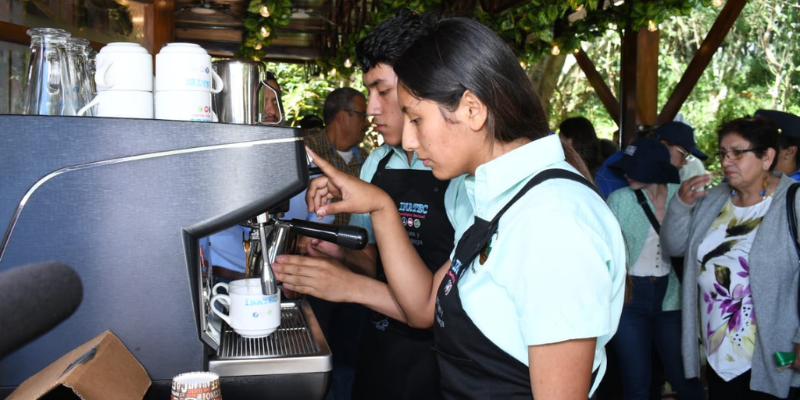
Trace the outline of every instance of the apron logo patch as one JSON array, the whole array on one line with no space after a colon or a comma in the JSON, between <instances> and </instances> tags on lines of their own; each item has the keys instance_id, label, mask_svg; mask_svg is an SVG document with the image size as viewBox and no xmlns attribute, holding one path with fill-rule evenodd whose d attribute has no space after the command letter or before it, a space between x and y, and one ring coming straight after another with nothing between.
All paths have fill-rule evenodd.
<instances>
[{"instance_id":1,"label":"apron logo patch","mask_svg":"<svg viewBox=\"0 0 800 400\"><path fill-rule=\"evenodd\" d=\"M388 318L385 318L381 320L374 323L376 328L377 329L381 331L385 331L386 328L389 324Z\"/></svg>"},{"instance_id":2,"label":"apron logo patch","mask_svg":"<svg viewBox=\"0 0 800 400\"><path fill-rule=\"evenodd\" d=\"M480 252L479 261L480 265L483 265L487 260L491 252L492 248L492 241L489 241Z\"/></svg>"},{"instance_id":3,"label":"apron logo patch","mask_svg":"<svg viewBox=\"0 0 800 400\"><path fill-rule=\"evenodd\" d=\"M451 290L453 285L456 280L457 275L462 266L461 262L457 259L452 261L451 267L447 274L445 278L446 280L444 291L445 296L447 296Z\"/></svg>"}]
</instances>

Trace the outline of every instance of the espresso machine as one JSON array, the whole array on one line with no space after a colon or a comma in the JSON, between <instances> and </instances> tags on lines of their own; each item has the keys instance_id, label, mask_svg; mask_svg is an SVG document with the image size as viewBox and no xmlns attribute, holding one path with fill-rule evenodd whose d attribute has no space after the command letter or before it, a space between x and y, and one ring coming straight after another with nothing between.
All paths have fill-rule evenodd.
<instances>
[{"instance_id":1,"label":"espresso machine","mask_svg":"<svg viewBox=\"0 0 800 400\"><path fill-rule=\"evenodd\" d=\"M12 391L16 386L69 351L106 330L115 333L146 370L153 384L146 398L167 399L172 377L183 372L210 370L221 374L221 387L226 398L312 399L324 397L331 369L331 354L315 318L305 300L282 303L282 327L267 338L246 340L233 336L229 326L209 324L206 299L213 279L203 268L197 240L238 223L252 223L258 228L257 241L267 253L290 242L294 230L279 227L288 223L269 213L308 185L308 164L299 129L233 124L81 117L0 115L0 253L0 272L22 265L55 259L77 270L83 285L83 300L75 313L47 333L0 359L0 399ZM254 253L253 263L263 268L255 273L269 283L271 269L264 270L265 260ZM288 234L283 242L270 232Z\"/></svg>"}]
</instances>

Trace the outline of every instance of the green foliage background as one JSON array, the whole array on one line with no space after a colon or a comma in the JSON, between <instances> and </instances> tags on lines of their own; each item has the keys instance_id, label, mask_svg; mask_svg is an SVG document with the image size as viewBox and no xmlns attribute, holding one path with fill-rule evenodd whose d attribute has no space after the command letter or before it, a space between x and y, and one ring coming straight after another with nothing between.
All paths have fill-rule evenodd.
<instances>
[{"instance_id":1,"label":"green foliage background","mask_svg":"<svg viewBox=\"0 0 800 400\"><path fill-rule=\"evenodd\" d=\"M688 123L695 127L699 147L709 154L716 150L716 131L722 122L741 116L752 115L758 108L777 109L800 114L800 55L797 51L797 34L800 30L800 6L790 1L780 0L750 0L724 42L680 111ZM720 7L709 6L710 2L689 1L678 7L660 9L659 16L669 11L675 14L659 20L660 39L659 60L659 108L664 105L719 13ZM569 51L564 51L558 56L549 55L549 42L540 41L544 46L515 48L529 72L549 57L566 57L553 93L548 99L551 127L556 130L561 121L568 117L582 115L593 121L601 138L610 138L616 129L615 121L607 113ZM290 121L295 121L308 114L320 114L326 94L337 87L350 86L364 91L358 68L334 67L342 61L331 62L330 69L321 68L323 72L311 76L304 65L273 64L269 67L276 71L284 90L284 105ZM620 33L618 26L611 24L593 37L587 36L579 44L588 54L612 90L618 94L619 85ZM511 33L521 29L512 24L521 14L515 12L502 15ZM713 170L718 168L717 160L709 159L706 167ZM382 12L388 15L392 9L391 4ZM551 4L542 12L553 13Z\"/></svg>"}]
</instances>

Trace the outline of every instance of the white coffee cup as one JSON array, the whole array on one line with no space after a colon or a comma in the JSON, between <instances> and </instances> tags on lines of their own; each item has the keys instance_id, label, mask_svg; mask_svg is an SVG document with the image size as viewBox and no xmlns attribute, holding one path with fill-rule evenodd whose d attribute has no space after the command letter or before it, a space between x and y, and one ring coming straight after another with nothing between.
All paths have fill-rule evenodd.
<instances>
[{"instance_id":1,"label":"white coffee cup","mask_svg":"<svg viewBox=\"0 0 800 400\"><path fill-rule=\"evenodd\" d=\"M257 277L245 280L233 281L228 287L230 294L216 294L211 299L211 310L228 323L234 331L244 338L258 338L268 336L280 327L281 317L280 292L272 295L263 295L260 281ZM219 302L227 307L229 314L226 314L215 306L215 302ZM233 284L241 281L245 281L245 284Z\"/></svg>"},{"instance_id":2,"label":"white coffee cup","mask_svg":"<svg viewBox=\"0 0 800 400\"><path fill-rule=\"evenodd\" d=\"M226 293L230 293L230 286L236 287L245 286L254 284L260 286L260 280L256 278L251 278L249 279L243 279L231 281L230 283L224 282L220 282L216 284L212 287L212 296L219 294L219 288L225 288Z\"/></svg>"},{"instance_id":3,"label":"white coffee cup","mask_svg":"<svg viewBox=\"0 0 800 400\"><path fill-rule=\"evenodd\" d=\"M95 82L98 91L116 90L127 91L153 91L153 59L146 49L137 43L121 42L114 42L105 46L97 53L96 60Z\"/></svg>"},{"instance_id":4,"label":"white coffee cup","mask_svg":"<svg viewBox=\"0 0 800 400\"><path fill-rule=\"evenodd\" d=\"M188 43L168 43L156 56L156 85L157 91L200 91L218 93L223 90L223 82L217 73L213 70L210 55L199 45Z\"/></svg>"},{"instance_id":5,"label":"white coffee cup","mask_svg":"<svg viewBox=\"0 0 800 400\"><path fill-rule=\"evenodd\" d=\"M212 111L212 94L209 92L191 91L157 91L154 96L155 104L155 119L187 121L217 122L216 114Z\"/></svg>"},{"instance_id":6,"label":"white coffee cup","mask_svg":"<svg viewBox=\"0 0 800 400\"><path fill-rule=\"evenodd\" d=\"M77 115L83 115L90 107L97 106L94 116L106 117L152 119L154 114L153 107L153 96L152 92L146 91L121 91L113 90L111 91L99 91L94 99L79 110Z\"/></svg>"}]
</instances>

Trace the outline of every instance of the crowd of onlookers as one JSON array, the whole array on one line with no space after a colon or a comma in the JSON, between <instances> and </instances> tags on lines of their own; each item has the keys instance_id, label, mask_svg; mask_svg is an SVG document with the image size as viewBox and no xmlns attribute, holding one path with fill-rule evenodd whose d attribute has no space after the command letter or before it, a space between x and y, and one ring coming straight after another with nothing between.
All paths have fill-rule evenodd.
<instances>
[{"instance_id":1,"label":"crowd of onlookers","mask_svg":"<svg viewBox=\"0 0 800 400\"><path fill-rule=\"evenodd\" d=\"M795 398L800 381L791 368L799 364L777 359L776 353L797 355L800 339L798 328L798 256L795 236L791 235L788 208L796 202L786 195L788 187L800 178L796 156L800 139L800 117L789 113L761 109L751 116L724 123L717 133L718 147L714 155L720 162L720 177L705 172L702 162L709 157L696 147L693 128L677 120L643 132L628 147L605 157L591 122L581 117L564 119L558 133L580 153L619 222L627 244L628 293L618 328L609 346L610 370L597 396L604 398L644 399L661 397L664 378L679 399L705 399L707 386L710 399Z\"/></svg>"}]
</instances>

